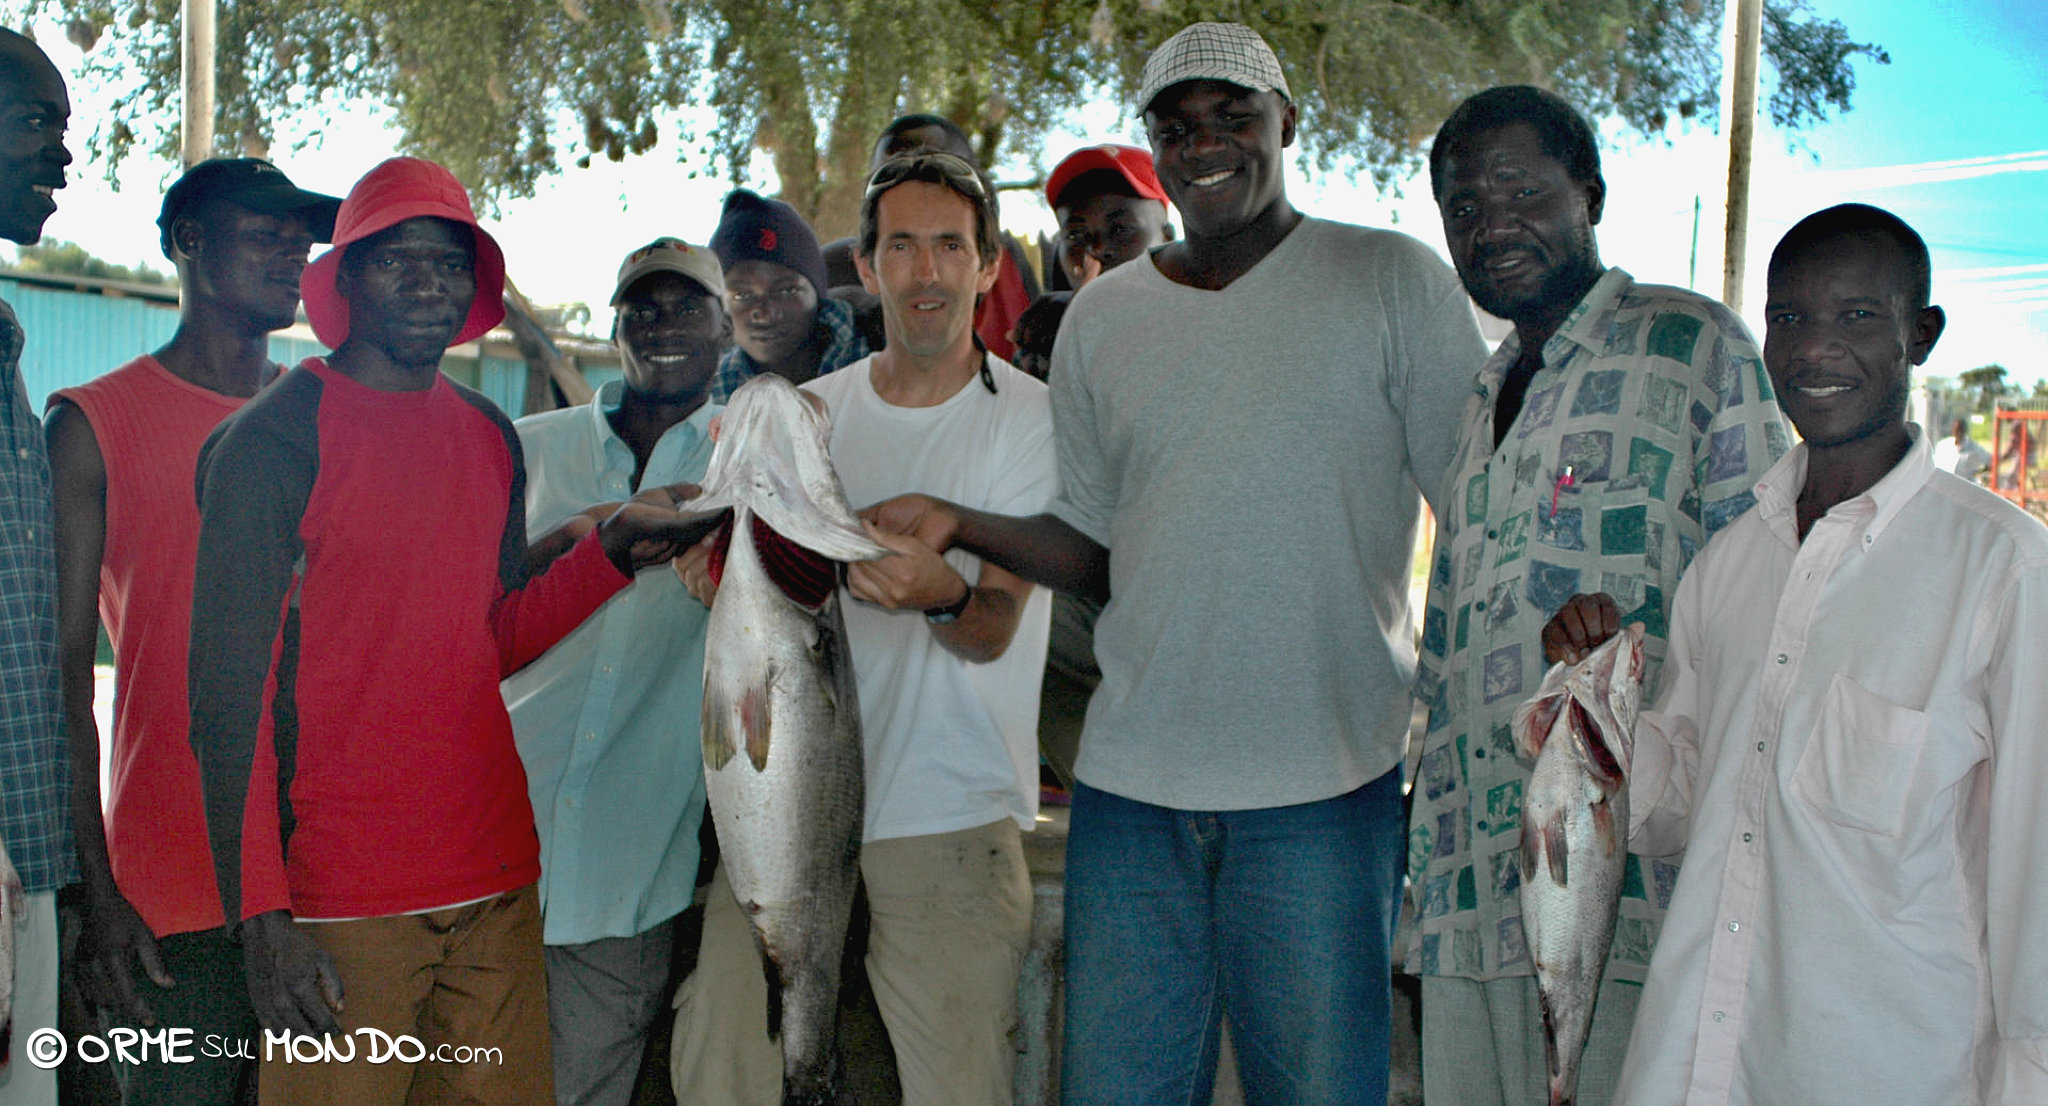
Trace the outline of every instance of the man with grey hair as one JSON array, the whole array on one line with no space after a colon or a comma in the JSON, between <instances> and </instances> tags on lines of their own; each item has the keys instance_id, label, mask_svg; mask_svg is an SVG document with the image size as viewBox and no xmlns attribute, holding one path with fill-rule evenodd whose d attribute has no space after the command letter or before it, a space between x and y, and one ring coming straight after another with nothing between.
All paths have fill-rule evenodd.
<instances>
[{"instance_id":1,"label":"man with grey hair","mask_svg":"<svg viewBox=\"0 0 2048 1106\"><path fill-rule=\"evenodd\" d=\"M1109 598L1096 637L1103 677L1081 740L1067 860L1067 980L1063 1088L1068 1103L1169 1103L1207 1098L1225 1008L1250 1102L1384 1102L1389 1040L1389 951L1403 848L1400 776L1413 663L1406 590L1422 495L1433 497L1454 444L1450 431L1484 350L1465 296L1449 269L1414 238L1306 217L1287 201L1283 169L1298 114L1276 55L1251 28L1203 22L1184 29L1151 55L1138 96L1160 181L1182 216L1185 236L1088 284L1064 320L1051 374L1062 491L1046 515L1009 517L915 495L873 510L881 524L939 548L962 547L1043 585Z\"/></svg>"},{"instance_id":2,"label":"man with grey hair","mask_svg":"<svg viewBox=\"0 0 2048 1106\"><path fill-rule=\"evenodd\" d=\"M42 426L18 370L24 335L10 306L0 300L0 697L0 841L11 864L0 864L0 879L20 884L11 890L26 906L0 921L13 929L15 969L12 1040L0 1078L0 1104L56 1102L55 1073L27 1062L23 1042L57 1022L58 951L55 898L57 889L79 878L68 814L68 780L56 632L57 594L51 476ZM52 192L65 186L65 168L72 159L62 140L71 115L67 92L59 71L30 39L0 28L0 237L26 246L40 240L43 223L57 208Z\"/></svg>"}]
</instances>

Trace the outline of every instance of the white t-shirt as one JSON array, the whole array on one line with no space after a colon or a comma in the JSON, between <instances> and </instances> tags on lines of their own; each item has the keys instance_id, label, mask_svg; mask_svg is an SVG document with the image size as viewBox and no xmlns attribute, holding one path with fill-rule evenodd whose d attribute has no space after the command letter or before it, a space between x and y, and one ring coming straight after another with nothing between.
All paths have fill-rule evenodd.
<instances>
[{"instance_id":1,"label":"white t-shirt","mask_svg":"<svg viewBox=\"0 0 2048 1106\"><path fill-rule=\"evenodd\" d=\"M940 646L921 611L894 612L841 595L856 672L866 748L866 841L957 831L1010 817L1026 830L1034 826L1038 800L1037 725L1040 685L1048 642L1051 594L1034 587L1008 650L990 664L971 664ZM872 359L864 359L802 386L826 400L832 416L831 456L855 509L896 495L920 491L970 507L1012 515L1040 514L1058 491L1048 394L1044 384L991 355L987 363L998 390L993 396L978 376L947 401L932 407L899 407L881 399L871 381ZM945 559L972 584L980 573L980 559L955 549Z\"/></svg>"}]
</instances>

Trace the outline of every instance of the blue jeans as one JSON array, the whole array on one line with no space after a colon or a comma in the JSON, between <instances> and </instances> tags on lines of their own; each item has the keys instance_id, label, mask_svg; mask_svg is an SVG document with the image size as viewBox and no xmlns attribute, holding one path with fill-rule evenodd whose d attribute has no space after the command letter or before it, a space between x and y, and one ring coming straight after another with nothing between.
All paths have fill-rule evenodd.
<instances>
[{"instance_id":1,"label":"blue jeans","mask_svg":"<svg viewBox=\"0 0 2048 1106\"><path fill-rule=\"evenodd\" d=\"M1385 1104L1387 1091L1390 1006L1390 949L1404 852L1398 768L1361 788L1330 800L1278 808L1214 812L1184 811L1137 802L1079 784L1075 787L1066 862L1067 989L1062 1081L1066 1106L1207 1106L1214 1081L1222 1020L1226 1010L1247 1104Z\"/></svg>"}]
</instances>

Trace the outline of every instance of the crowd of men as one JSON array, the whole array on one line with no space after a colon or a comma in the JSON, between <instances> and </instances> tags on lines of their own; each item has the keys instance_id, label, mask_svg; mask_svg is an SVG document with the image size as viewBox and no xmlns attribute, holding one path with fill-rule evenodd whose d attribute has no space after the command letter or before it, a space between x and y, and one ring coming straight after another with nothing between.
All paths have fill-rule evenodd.
<instances>
[{"instance_id":1,"label":"crowd of men","mask_svg":"<svg viewBox=\"0 0 2048 1106\"><path fill-rule=\"evenodd\" d=\"M1076 1105L1205 1102L1226 1024L1248 1103L1385 1102L1392 971L1421 976L1424 1098L1436 1106L1544 1101L1545 1023L1520 920L1523 787L1508 721L1545 671L1640 622L1649 659L1632 773L1628 870L1577 1098L1582 1104L2048 1103L2048 622L2048 529L1955 469L1905 413L1911 377L1943 333L1924 242L1892 213L1844 203L1800 221L1770 255L1762 343L1721 303L1602 265L1595 233L1609 202L1593 128L1552 92L1502 86L1460 103L1430 144L1430 180L1451 265L1411 236L1316 218L1289 203L1282 169L1299 113L1278 57L1246 26L1195 23L1152 53L1137 100L1150 146L1078 149L1049 175L1061 290L1039 298L965 135L939 116L905 116L879 136L854 239L824 245L788 204L735 190L706 246L661 236L624 255L610 298L623 374L584 406L512 420L438 370L444 352L500 322L506 260L457 180L433 162L393 157L334 198L252 158L202 162L165 192L159 242L181 278L180 326L168 344L30 410L12 309L0 316L0 835L26 895L13 926L15 1023L0 1103L56 1101L55 1079L23 1046L57 1019L57 888L83 883L83 928L65 967L107 1032L184 1026L203 1039L415 1037L427 1057L198 1049L191 1064L115 1058L124 1103L629 1103L650 1033L673 996L672 1083L683 1103L780 1102L770 987L726 875L702 856L701 671L723 552L717 518L690 513L726 397L762 372L795 380L831 413L833 463L886 557L844 574L866 755L866 968L906 1104L1008 1103L1032 900L1021 844L1038 811L1041 760L1070 788L1062 1096ZM0 237L36 242L70 162L63 78L29 39L0 30ZM116 653L114 731L103 744L92 713L94 643L103 625ZM1437 521L1418 650L1406 592L1425 503ZM301 307L328 354L285 368L266 349ZM674 981L677 917L705 896L694 971ZM1514 326L1489 356L1472 304ZM1405 966L1391 962L1405 889L1413 922ZM1404 800L1409 717L1428 709Z\"/></svg>"}]
</instances>

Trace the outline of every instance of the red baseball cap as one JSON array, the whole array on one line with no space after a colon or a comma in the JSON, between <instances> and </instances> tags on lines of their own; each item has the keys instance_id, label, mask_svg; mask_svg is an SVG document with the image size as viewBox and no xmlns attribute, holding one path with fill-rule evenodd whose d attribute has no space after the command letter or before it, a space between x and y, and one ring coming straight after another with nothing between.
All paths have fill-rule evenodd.
<instances>
[{"instance_id":1,"label":"red baseball cap","mask_svg":"<svg viewBox=\"0 0 2048 1106\"><path fill-rule=\"evenodd\" d=\"M331 248L307 266L301 278L301 297L315 336L330 349L338 349L350 335L349 306L336 289L336 276L346 247L414 217L437 217L470 227L474 233L476 292L467 320L450 345L471 341L488 332L504 318L503 292L505 268L501 247L479 224L467 193L448 169L422 158L398 157L381 162L352 187L337 213Z\"/></svg>"},{"instance_id":2,"label":"red baseball cap","mask_svg":"<svg viewBox=\"0 0 2048 1106\"><path fill-rule=\"evenodd\" d=\"M1078 177L1088 172L1106 170L1118 174L1137 196L1166 203L1168 198L1157 178L1152 156L1148 151L1135 147L1112 144L1102 144L1083 148L1070 154L1055 167L1047 181L1046 194L1049 206L1057 207L1060 194Z\"/></svg>"}]
</instances>

